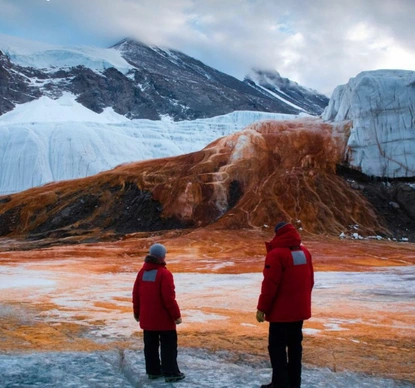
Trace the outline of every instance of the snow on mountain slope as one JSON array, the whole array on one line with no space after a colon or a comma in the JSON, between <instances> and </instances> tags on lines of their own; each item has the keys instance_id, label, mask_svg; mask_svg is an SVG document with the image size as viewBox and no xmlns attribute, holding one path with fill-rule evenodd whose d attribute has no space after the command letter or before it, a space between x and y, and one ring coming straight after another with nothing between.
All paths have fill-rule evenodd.
<instances>
[{"instance_id":1,"label":"snow on mountain slope","mask_svg":"<svg viewBox=\"0 0 415 388\"><path fill-rule=\"evenodd\" d=\"M283 77L276 71L268 71L257 69L253 69L245 78L244 82L260 90L266 95L271 95L277 98L286 104L295 108L303 112L307 112L316 115L320 115L323 111L324 107L328 104L329 99L325 95L321 94L314 90L302 86L295 82Z\"/></svg>"},{"instance_id":2,"label":"snow on mountain slope","mask_svg":"<svg viewBox=\"0 0 415 388\"><path fill-rule=\"evenodd\" d=\"M92 175L124 163L155 158L173 156L200 150L212 141L218 138L241 129L253 122L266 119L286 119L296 117L291 115L256 112L237 112L209 119L201 119L190 121L175 122L167 117L160 121L142 120L129 120L108 108L101 114L93 112L76 102L75 96L65 92L60 99L56 100L45 97L17 106L15 110L0 116L0 195L17 192L53 181L72 179Z\"/></svg>"},{"instance_id":3,"label":"snow on mountain slope","mask_svg":"<svg viewBox=\"0 0 415 388\"><path fill-rule=\"evenodd\" d=\"M96 70L104 70L110 67L114 67L121 71L126 72L133 67L121 56L119 51L109 48L104 49L86 46L74 47L68 47L51 45L40 42L30 41L2 34L0 34L0 50L9 57L12 62L24 67L32 67L38 69L49 69L54 71L58 68L67 68L79 66L84 66Z\"/></svg>"},{"instance_id":4,"label":"snow on mountain slope","mask_svg":"<svg viewBox=\"0 0 415 388\"><path fill-rule=\"evenodd\" d=\"M298 93L299 85L290 81L283 93L290 94L291 86L294 99L271 92L266 92L260 88L219 71L177 50L147 45L139 41L127 38L108 48L100 48L84 46L76 47L64 47L29 41L5 35L0 35L0 72L2 81L0 85L0 115L13 110L17 105L45 96L58 99L65 92L69 92L77 96L77 101L87 108L99 114L106 108L113 108L115 112L129 119L146 119L157 120L166 115L173 117L175 121L214 117L237 111L258 111L291 114L298 114L303 110L312 115L319 114L328 103L327 99L317 101L317 105L302 103L303 93ZM304 99L308 101L309 97L305 92Z\"/></svg>"},{"instance_id":5,"label":"snow on mountain slope","mask_svg":"<svg viewBox=\"0 0 415 388\"><path fill-rule=\"evenodd\" d=\"M351 120L353 125L348 142L348 161L351 166L360 170L367 175L392 178L409 177L415 177L415 72L403 70L380 70L376 71L365 71L350 79L346 85L341 85L336 88L330 101L322 116L323 120L338 121Z\"/></svg>"},{"instance_id":6,"label":"snow on mountain slope","mask_svg":"<svg viewBox=\"0 0 415 388\"><path fill-rule=\"evenodd\" d=\"M61 122L91 122L100 124L109 123L114 123L129 122L130 120L114 112L112 108L106 108L102 114L98 114L86 108L82 105L76 102L75 96L68 92L64 92L61 98L55 100L45 96L40 97L38 100L34 100L26 104L17 105L14 110L6 113L0 117L0 125L12 124L35 123L48 123L52 122L56 123Z\"/></svg>"}]
</instances>

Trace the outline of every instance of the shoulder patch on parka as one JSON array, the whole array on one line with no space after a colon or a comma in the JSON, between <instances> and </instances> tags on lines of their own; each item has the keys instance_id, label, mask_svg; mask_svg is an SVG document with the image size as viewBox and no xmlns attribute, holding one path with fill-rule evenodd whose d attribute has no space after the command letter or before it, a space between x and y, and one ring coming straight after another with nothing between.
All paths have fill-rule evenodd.
<instances>
[{"instance_id":1,"label":"shoulder patch on parka","mask_svg":"<svg viewBox=\"0 0 415 388\"><path fill-rule=\"evenodd\" d=\"M152 269L154 270L144 271L142 279L142 281L153 282L155 282L158 270L159 269Z\"/></svg>"},{"instance_id":2,"label":"shoulder patch on parka","mask_svg":"<svg viewBox=\"0 0 415 388\"><path fill-rule=\"evenodd\" d=\"M291 251L291 253L293 260L293 265L302 265L307 264L307 260L305 255L303 251L301 250L297 250L299 251Z\"/></svg>"}]
</instances>

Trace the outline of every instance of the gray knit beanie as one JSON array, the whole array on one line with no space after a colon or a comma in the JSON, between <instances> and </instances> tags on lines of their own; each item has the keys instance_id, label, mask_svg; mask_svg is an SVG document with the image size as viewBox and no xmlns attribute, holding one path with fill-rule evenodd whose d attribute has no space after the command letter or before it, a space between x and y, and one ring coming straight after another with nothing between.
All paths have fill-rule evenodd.
<instances>
[{"instance_id":1,"label":"gray knit beanie","mask_svg":"<svg viewBox=\"0 0 415 388\"><path fill-rule=\"evenodd\" d=\"M156 243L151 246L149 252L150 255L160 259L164 259L167 251L163 244L159 244L161 243Z\"/></svg>"}]
</instances>

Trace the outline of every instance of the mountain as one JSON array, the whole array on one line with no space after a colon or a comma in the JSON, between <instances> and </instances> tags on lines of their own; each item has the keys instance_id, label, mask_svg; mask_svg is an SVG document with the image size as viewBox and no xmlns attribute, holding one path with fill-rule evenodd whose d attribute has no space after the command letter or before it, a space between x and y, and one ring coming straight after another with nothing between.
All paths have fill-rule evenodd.
<instances>
[{"instance_id":1,"label":"mountain","mask_svg":"<svg viewBox=\"0 0 415 388\"><path fill-rule=\"evenodd\" d=\"M279 73L275 71L265 71L258 69L254 69L245 77L244 81L258 90L266 94L270 94L278 98L297 109L304 112L312 112L315 114L319 115L324 111L323 107L327 106L329 100L326 96L321 94L314 90L303 87L297 83L285 78L281 77Z\"/></svg>"},{"instance_id":2,"label":"mountain","mask_svg":"<svg viewBox=\"0 0 415 388\"><path fill-rule=\"evenodd\" d=\"M25 236L34 239L61 239L65 241L90 241L128 233L183 228L207 227L217 229L261 228L283 218L291 221L299 228L312 233L337 234L351 231L366 235L389 234L387 227L377 216L374 209L361 193L336 174L336 165L340 163L345 146L345 140L336 127L317 120L305 119L292 121L270 121L250 126L243 131L220 138L200 151L174 157L156 159L129 164L86 178L55 183L0 198L0 236Z\"/></svg>"},{"instance_id":3,"label":"mountain","mask_svg":"<svg viewBox=\"0 0 415 388\"><path fill-rule=\"evenodd\" d=\"M338 86L334 91L329 103L322 116L324 120L335 122L350 121L350 135L348 139L346 160L349 165L369 176L391 178L406 178L415 177L415 72L402 70L379 70L377 71L365 71L350 79L347 84Z\"/></svg>"},{"instance_id":4,"label":"mountain","mask_svg":"<svg viewBox=\"0 0 415 388\"><path fill-rule=\"evenodd\" d=\"M18 104L27 102L45 96L58 99L65 91L75 95L78 102L96 113L102 113L105 108L112 108L117 113L129 119L144 119L159 120L162 116L167 115L177 121L218 116L240 110L296 114L305 111L310 114L319 114L328 103L327 99L322 99L319 105L312 106L302 103L302 96L293 92L296 97L292 102L273 93L265 92L250 83L240 81L235 78L210 67L195 59L179 51L147 45L132 39L125 39L108 49L101 49L84 47L72 48L59 47L23 41L19 39L2 35L0 41L0 74L2 81L0 92L0 114L10 111Z\"/></svg>"}]
</instances>

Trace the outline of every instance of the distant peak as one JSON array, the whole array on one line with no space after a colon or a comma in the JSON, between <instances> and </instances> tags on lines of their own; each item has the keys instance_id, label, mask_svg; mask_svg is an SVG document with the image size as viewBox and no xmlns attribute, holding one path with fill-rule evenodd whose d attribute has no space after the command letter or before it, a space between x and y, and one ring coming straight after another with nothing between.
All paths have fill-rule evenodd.
<instances>
[{"instance_id":1,"label":"distant peak","mask_svg":"<svg viewBox=\"0 0 415 388\"><path fill-rule=\"evenodd\" d=\"M281 76L278 71L271 69L264 69L254 68L248 73L247 77L252 76L264 76L272 78L281 78Z\"/></svg>"},{"instance_id":2,"label":"distant peak","mask_svg":"<svg viewBox=\"0 0 415 388\"><path fill-rule=\"evenodd\" d=\"M147 46L147 44L137 39L129 37L126 37L117 43L109 47L118 49L122 47L131 46Z\"/></svg>"}]
</instances>

